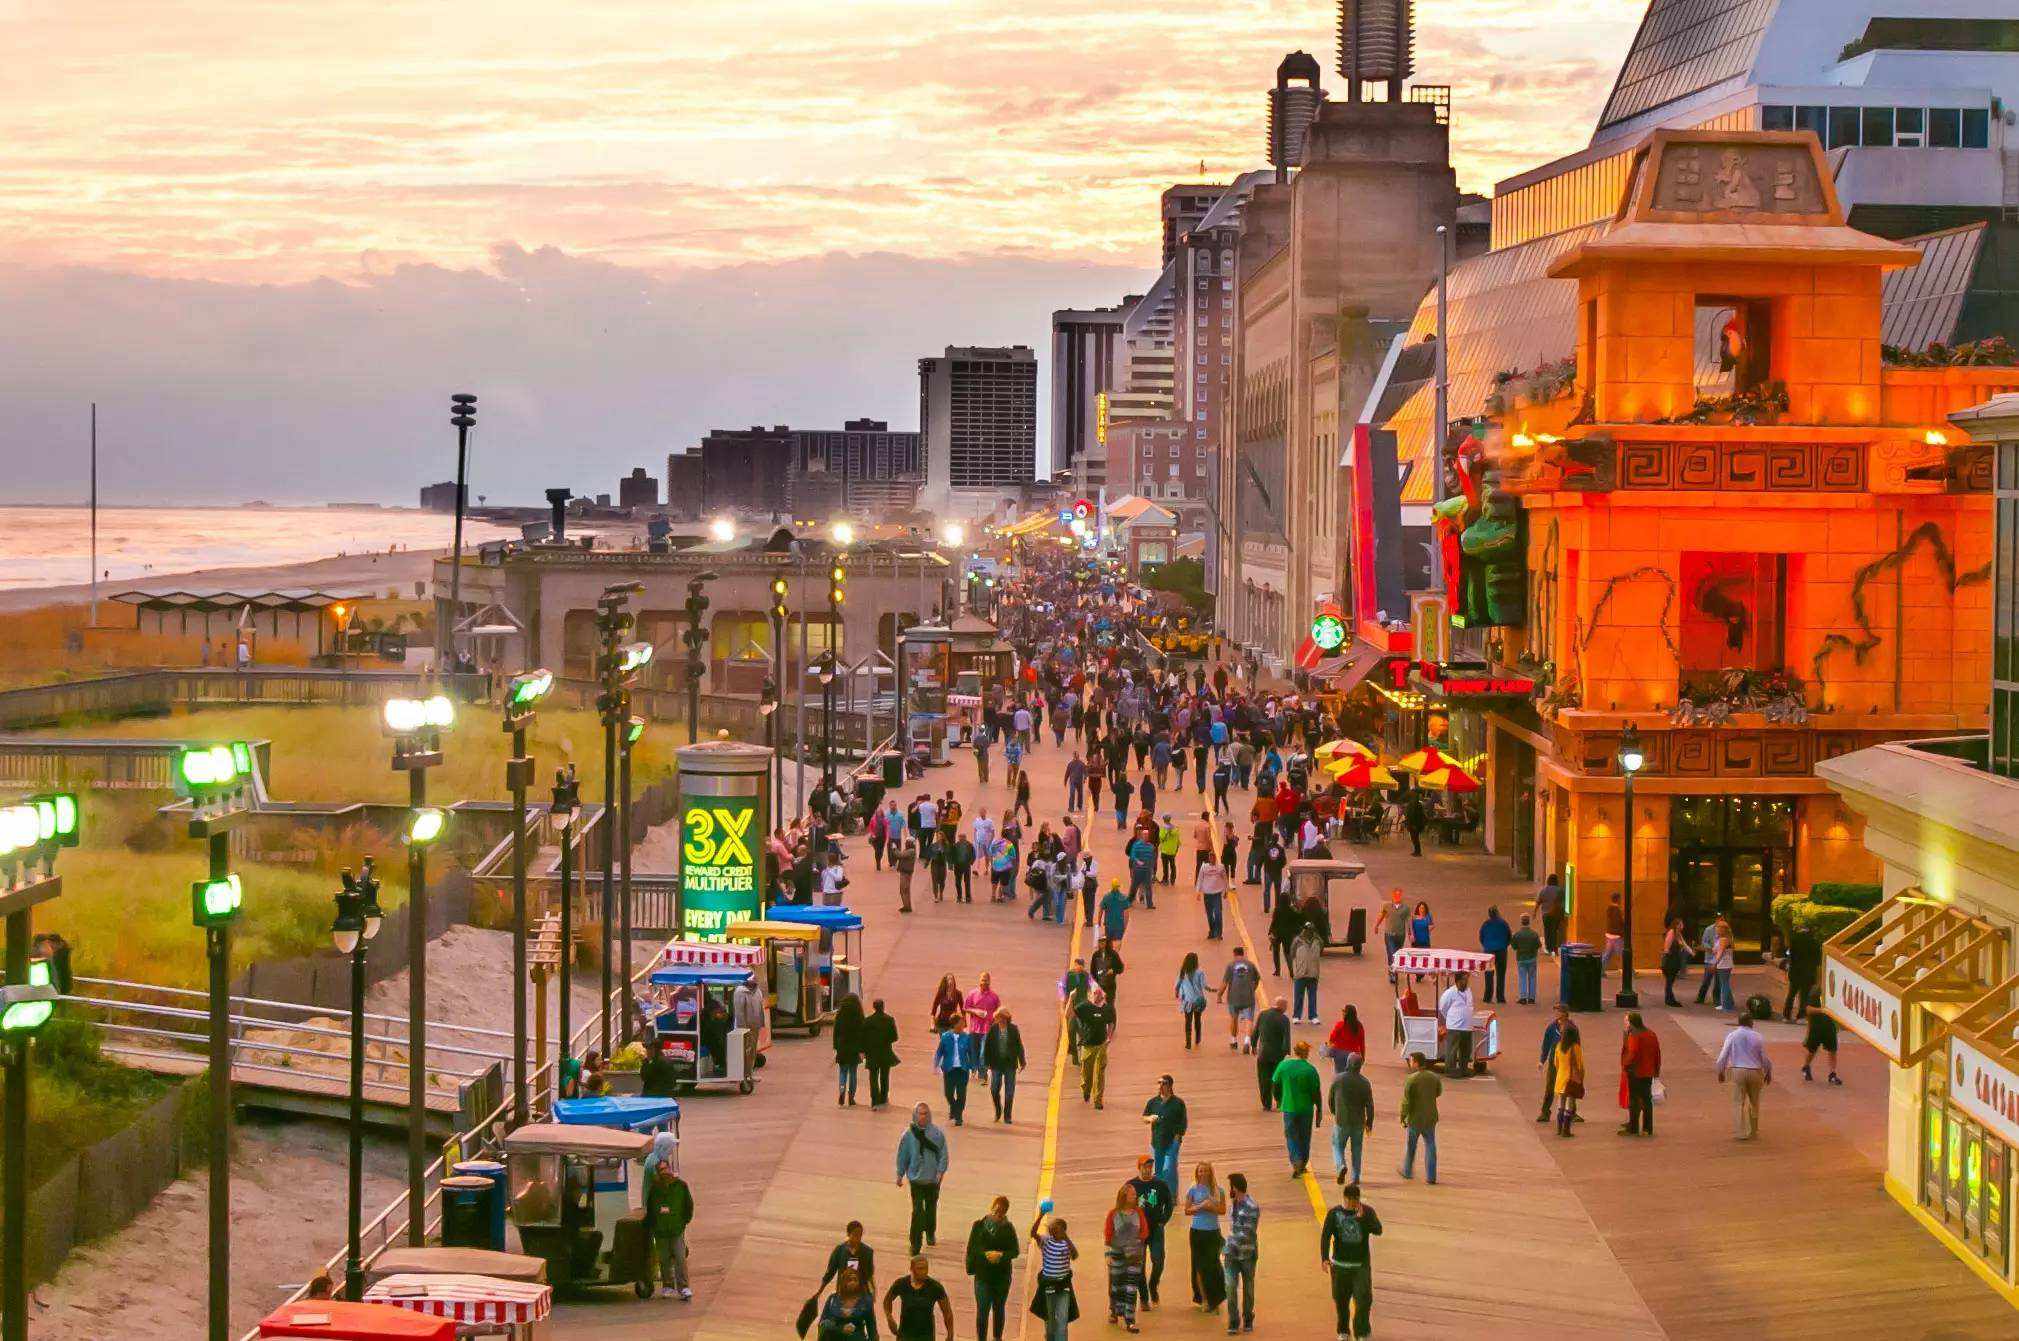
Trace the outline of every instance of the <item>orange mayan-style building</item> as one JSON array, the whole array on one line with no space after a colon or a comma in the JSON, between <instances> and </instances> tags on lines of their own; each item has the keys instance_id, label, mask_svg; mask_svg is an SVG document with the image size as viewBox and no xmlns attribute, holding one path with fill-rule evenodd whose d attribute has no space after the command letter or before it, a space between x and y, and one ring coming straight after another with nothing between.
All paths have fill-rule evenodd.
<instances>
[{"instance_id":1,"label":"orange mayan-style building","mask_svg":"<svg viewBox=\"0 0 2019 1341\"><path fill-rule=\"evenodd\" d=\"M1560 261L1551 274L1578 281L1580 321L1574 382L1545 404L1512 404L1448 459L1472 505L1461 517L1461 621L1496 626L1490 645L1500 671L1537 680L1536 718L1504 711L1487 718L1496 790L1506 804L1532 805L1537 855L1572 886L1572 938L1599 943L1631 847L1636 960L1654 965L1666 913L1684 917L1693 935L1720 911L1731 917L1741 954L1767 948L1771 898L1825 880L1877 881L1880 869L1860 844L1862 824L1814 774L1816 762L1889 739L1982 728L1988 708L1990 535L1989 455L1950 429L1946 415L2019 385L2015 367L1889 368L1881 344L1881 275L1918 261L1916 250L1848 228L1818 142L1805 133L1657 131L1641 149L1613 223ZM1619 746L1631 727L1645 756L1627 818Z\"/></svg>"}]
</instances>

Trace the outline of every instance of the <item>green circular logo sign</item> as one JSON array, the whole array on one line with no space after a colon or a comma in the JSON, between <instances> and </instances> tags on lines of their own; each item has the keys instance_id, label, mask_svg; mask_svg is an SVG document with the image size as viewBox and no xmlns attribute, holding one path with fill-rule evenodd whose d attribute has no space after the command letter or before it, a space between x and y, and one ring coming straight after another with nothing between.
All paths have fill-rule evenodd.
<instances>
[{"instance_id":1,"label":"green circular logo sign","mask_svg":"<svg viewBox=\"0 0 2019 1341\"><path fill-rule=\"evenodd\" d=\"M1314 619L1311 626L1310 635L1315 647L1328 652L1336 650L1344 644L1347 632L1342 620L1335 615L1325 614Z\"/></svg>"}]
</instances>

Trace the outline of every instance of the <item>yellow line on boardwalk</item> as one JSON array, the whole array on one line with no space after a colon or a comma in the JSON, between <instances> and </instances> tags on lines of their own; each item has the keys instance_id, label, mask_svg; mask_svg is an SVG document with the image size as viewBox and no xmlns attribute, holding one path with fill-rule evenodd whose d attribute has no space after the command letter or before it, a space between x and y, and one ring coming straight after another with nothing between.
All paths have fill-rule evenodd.
<instances>
[{"instance_id":1,"label":"yellow line on boardwalk","mask_svg":"<svg viewBox=\"0 0 2019 1341\"><path fill-rule=\"evenodd\" d=\"M1069 1053L1067 1033L1071 1023L1062 1008L1047 1099L1045 1125L1034 1209L1051 1197L1054 1189L1059 1139L1061 1101ZM1021 1310L1018 1331L1020 1341L1028 1336L1033 1317L1028 1307L1037 1286L1033 1252L1025 1252L1022 1259L1026 1286L1017 1292L1027 1306ZM1083 926L1077 899L1069 896L1068 915L1071 931L1066 967L1068 971L1080 952ZM1081 817L1083 836L1087 831L1091 814L1091 809Z\"/></svg>"},{"instance_id":2,"label":"yellow line on boardwalk","mask_svg":"<svg viewBox=\"0 0 2019 1341\"><path fill-rule=\"evenodd\" d=\"M1256 957L1255 962L1259 965L1260 944L1253 938L1241 910L1239 894L1240 886L1231 880L1226 902L1241 944L1246 945ZM1307 1165L1301 1181L1316 1217L1321 1225L1329 1210L1322 1187ZM1314 1148L1322 1128L1323 1103L1314 1118L1313 1131ZM1223 847L1224 841L1220 829L1220 823L1216 817L1213 823L1213 835L1216 851Z\"/></svg>"}]
</instances>

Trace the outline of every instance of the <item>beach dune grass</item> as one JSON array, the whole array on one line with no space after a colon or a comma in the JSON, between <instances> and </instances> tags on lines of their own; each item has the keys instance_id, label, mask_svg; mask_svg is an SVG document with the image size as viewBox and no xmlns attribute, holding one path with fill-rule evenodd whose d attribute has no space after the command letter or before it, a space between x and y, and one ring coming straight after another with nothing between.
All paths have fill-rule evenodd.
<instances>
[{"instance_id":1,"label":"beach dune grass","mask_svg":"<svg viewBox=\"0 0 2019 1341\"><path fill-rule=\"evenodd\" d=\"M381 732L377 707L303 706L197 708L164 716L79 722L44 733L85 738L226 740L271 740L272 746L268 795L283 801L405 803L408 777L391 769L391 743ZM429 799L436 803L507 799L504 774L510 743L496 708L460 705L457 726L443 737L443 763L428 773ZM602 731L593 711L557 709L540 712L529 735L529 753L536 763L535 801L546 798L556 765L572 760L577 764L585 801L601 796ZM677 745L684 742L684 728L670 725L648 730L633 752L634 788L641 789L670 775Z\"/></svg>"}]
</instances>

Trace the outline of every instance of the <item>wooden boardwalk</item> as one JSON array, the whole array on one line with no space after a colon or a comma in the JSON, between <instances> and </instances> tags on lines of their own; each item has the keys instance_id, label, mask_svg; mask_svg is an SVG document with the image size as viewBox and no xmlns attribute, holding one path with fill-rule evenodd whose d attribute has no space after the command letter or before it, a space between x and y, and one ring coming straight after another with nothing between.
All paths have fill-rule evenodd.
<instances>
[{"instance_id":1,"label":"wooden boardwalk","mask_svg":"<svg viewBox=\"0 0 2019 1341\"><path fill-rule=\"evenodd\" d=\"M1539 1008L1507 1008L1503 1059L1491 1076L1446 1086L1437 1187L1398 1178L1400 1068L1388 1043L1390 998L1376 943L1368 957L1328 956L1320 1004L1328 1020L1350 999L1367 1022L1379 1121L1369 1139L1363 1182L1387 1229L1374 1248L1378 1337L1993 1337L2019 1335L2019 1318L1884 1196L1875 1159L1884 1117L1883 1070L1870 1052L1846 1053L1847 1087L1800 1086L1791 1031L1769 1031L1786 1076L1768 1092L1763 1140L1744 1147L1729 1140L1729 1107L1708 1066L1724 1026L1708 1012L1648 1012L1663 1040L1670 1100L1657 1111L1663 1133L1652 1142L1615 1136L1616 1014L1583 1020L1593 1071L1590 1120L1570 1142L1533 1121L1540 1086L1532 1062L1545 1018ZM954 1299L961 1337L973 1336L974 1314L962 1262L967 1227L999 1191L1022 1228L1046 1186L1082 1246L1080 1335L1105 1335L1099 1222L1147 1141L1139 1113L1160 1072L1173 1072L1192 1115L1182 1163L1245 1171L1263 1208L1257 1335L1308 1338L1333 1335L1327 1277L1319 1265L1314 1198L1335 1199L1326 1134L1314 1140L1315 1179L1290 1179L1277 1117L1259 1112L1252 1060L1225 1048L1225 1013L1209 1008L1205 1049L1186 1054L1170 986L1180 957L1197 949L1214 980L1234 943L1255 947L1264 923L1256 889L1242 886L1225 943L1209 943L1188 879L1131 916L1106 1109L1082 1104L1074 1072L1052 1087L1058 1037L1055 984L1079 935L1027 920L1018 906L933 904L923 871L916 877L913 916L897 914L894 876L872 872L866 842L850 843L851 903L868 916L866 991L885 998L902 1031L890 1109L837 1108L828 1038L778 1042L755 1096L698 1095L685 1105L683 1163L699 1203L691 1240L695 1301L635 1301L627 1291L560 1305L557 1336L731 1341L785 1335L849 1218L864 1220L884 1286L902 1273L908 1198L893 1182L893 1151L911 1104L926 1100L946 1126L925 1014L940 973L955 972L964 990L986 969L1022 1027L1029 1056L1012 1128L992 1125L985 1085L973 1086L967 1127L948 1130L952 1154L932 1268ZM1378 887L1399 883L1437 906L1440 944L1468 945L1487 904L1523 895L1490 857L1443 852L1416 860L1392 849L1365 854ZM1143 1318L1144 1332L1176 1337L1222 1336L1223 1324L1190 1308L1181 1225L1164 1276L1165 1307ZM925 780L935 794L954 786L969 816L1005 803L998 756L994 785L979 793L968 759ZM1034 809L1057 823L1064 756L1048 744L1034 752ZM1111 811L1088 826L1104 881L1126 869ZM1187 790L1161 798L1187 832L1201 799ZM1008 1334L1034 1341L1042 1331L1019 1310Z\"/></svg>"}]
</instances>

